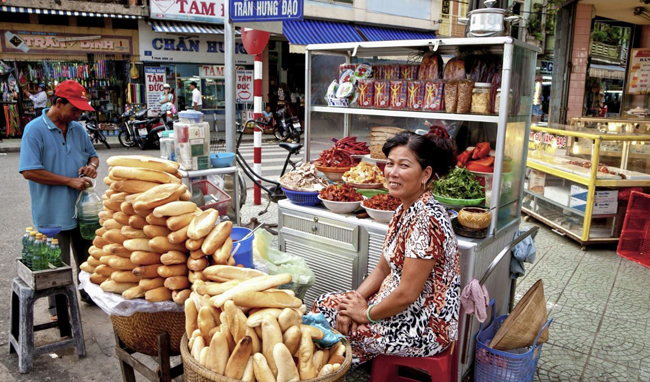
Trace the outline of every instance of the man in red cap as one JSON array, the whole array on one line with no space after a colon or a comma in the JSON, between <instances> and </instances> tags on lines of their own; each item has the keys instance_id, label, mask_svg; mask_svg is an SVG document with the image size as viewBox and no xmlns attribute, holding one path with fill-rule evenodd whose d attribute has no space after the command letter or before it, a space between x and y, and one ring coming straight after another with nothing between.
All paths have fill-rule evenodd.
<instances>
[{"instance_id":1,"label":"man in red cap","mask_svg":"<svg viewBox=\"0 0 650 382\"><path fill-rule=\"evenodd\" d=\"M42 115L31 121L25 128L21 142L19 172L28 180L32 205L32 216L35 227L60 226L62 231L54 237L59 239L62 261L70 265L70 252L71 246L78 272L80 265L88 258L88 250L92 243L81 236L75 213L75 204L80 192L93 184L88 178L96 178L99 164L97 153L84 127L76 121L83 111L95 111L88 102L86 91L82 85L71 79L57 85L50 109L45 109ZM53 316L56 312L53 297L50 301L50 311ZM87 295L82 290L82 301L88 301Z\"/></svg>"}]
</instances>

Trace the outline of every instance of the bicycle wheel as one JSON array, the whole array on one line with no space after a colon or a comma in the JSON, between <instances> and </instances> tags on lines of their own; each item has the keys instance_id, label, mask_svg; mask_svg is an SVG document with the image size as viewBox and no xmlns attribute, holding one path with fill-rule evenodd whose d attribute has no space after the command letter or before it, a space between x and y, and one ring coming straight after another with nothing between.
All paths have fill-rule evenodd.
<instances>
[{"instance_id":1,"label":"bicycle wheel","mask_svg":"<svg viewBox=\"0 0 650 382\"><path fill-rule=\"evenodd\" d=\"M120 131L118 135L118 139L122 146L127 147L131 147L134 145L133 140L132 140L130 135L129 135L123 130L121 131Z\"/></svg>"},{"instance_id":2,"label":"bicycle wheel","mask_svg":"<svg viewBox=\"0 0 650 382\"><path fill-rule=\"evenodd\" d=\"M284 141L288 138L289 134L289 132L285 129L280 126L275 126L273 130L273 133L276 139L283 141Z\"/></svg>"}]
</instances>

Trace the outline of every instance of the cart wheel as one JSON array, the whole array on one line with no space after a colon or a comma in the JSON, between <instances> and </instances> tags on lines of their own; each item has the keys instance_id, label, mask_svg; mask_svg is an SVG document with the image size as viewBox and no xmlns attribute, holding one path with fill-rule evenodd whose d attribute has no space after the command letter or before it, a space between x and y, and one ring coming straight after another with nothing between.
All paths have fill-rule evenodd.
<instances>
[{"instance_id":1,"label":"cart wheel","mask_svg":"<svg viewBox=\"0 0 650 382\"><path fill-rule=\"evenodd\" d=\"M584 245L583 244L580 248L581 251L587 251L587 247Z\"/></svg>"},{"instance_id":2,"label":"cart wheel","mask_svg":"<svg viewBox=\"0 0 650 382\"><path fill-rule=\"evenodd\" d=\"M528 215L525 215L523 218L524 222L529 222L530 218Z\"/></svg>"}]
</instances>

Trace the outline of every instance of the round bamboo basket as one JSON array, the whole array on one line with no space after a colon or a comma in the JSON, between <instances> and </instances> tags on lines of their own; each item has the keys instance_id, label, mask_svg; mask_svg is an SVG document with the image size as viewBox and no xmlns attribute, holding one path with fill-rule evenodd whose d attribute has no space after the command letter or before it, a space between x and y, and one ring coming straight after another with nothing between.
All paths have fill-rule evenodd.
<instances>
[{"instance_id":1,"label":"round bamboo basket","mask_svg":"<svg viewBox=\"0 0 650 382\"><path fill-rule=\"evenodd\" d=\"M188 340L187 335L184 335L181 342L181 354L184 370L184 382L242 382L242 381L226 377L222 375L215 373L208 369L200 365L196 359L192 357L188 348ZM352 350L348 341L343 338L343 342L346 347L346 354L345 361L337 371L326 376L303 381L300 382L344 382L347 371L351 368L352 354Z\"/></svg>"},{"instance_id":2,"label":"round bamboo basket","mask_svg":"<svg viewBox=\"0 0 650 382\"><path fill-rule=\"evenodd\" d=\"M127 317L114 315L110 316L115 332L122 342L131 349L144 354L155 356L158 354L157 345L157 335L165 330L170 335L170 355L176 355L180 354L180 348L181 340L185 332L185 316L184 312L159 312L157 313L137 313Z\"/></svg>"}]
</instances>

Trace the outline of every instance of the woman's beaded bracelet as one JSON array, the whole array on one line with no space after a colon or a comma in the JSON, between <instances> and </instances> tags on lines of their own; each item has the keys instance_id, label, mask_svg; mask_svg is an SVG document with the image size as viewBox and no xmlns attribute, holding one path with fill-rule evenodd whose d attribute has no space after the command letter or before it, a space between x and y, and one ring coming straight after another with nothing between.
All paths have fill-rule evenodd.
<instances>
[{"instance_id":1,"label":"woman's beaded bracelet","mask_svg":"<svg viewBox=\"0 0 650 382\"><path fill-rule=\"evenodd\" d=\"M370 313L371 309L377 304L373 304L369 306L368 307L366 311L366 315L369 322L373 323L377 323L380 321L378 320L374 320L370 317Z\"/></svg>"}]
</instances>

